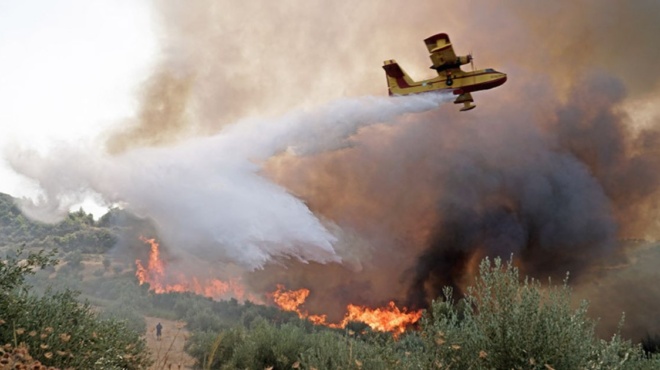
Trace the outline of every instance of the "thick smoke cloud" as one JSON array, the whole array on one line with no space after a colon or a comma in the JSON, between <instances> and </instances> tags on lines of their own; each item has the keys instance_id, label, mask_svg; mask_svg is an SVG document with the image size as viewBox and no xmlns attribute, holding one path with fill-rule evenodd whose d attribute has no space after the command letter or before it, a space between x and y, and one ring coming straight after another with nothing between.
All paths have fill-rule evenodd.
<instances>
[{"instance_id":1,"label":"thick smoke cloud","mask_svg":"<svg viewBox=\"0 0 660 370\"><path fill-rule=\"evenodd\" d=\"M619 107L627 93L617 79L602 73L595 73L575 82L573 98L563 103L549 98L546 91L528 91L529 100L544 103L548 113L539 117L533 109L502 110L487 119L472 116L465 122L446 111L450 107L409 117L405 125L366 130L355 138L356 145L349 150L303 159L293 157L273 159L268 168L272 177L307 201L314 212L334 221L342 228L356 231L376 246L361 257L363 262L349 278L334 273L335 267L295 268L287 276L299 276L290 284L318 287L317 291L366 304L381 304L384 296L422 308L440 294L442 286L454 286L459 292L468 283L479 259L485 256L513 257L524 273L543 279L551 276L558 282L570 271L572 284L588 286L594 278L602 279L599 266L627 263L621 254L627 246L618 239L630 237L657 239L657 216L649 209L657 209L658 164L656 158L657 130L633 130L629 117ZM604 315L603 333L609 335L623 312L633 308L621 306L617 315ZM632 309L646 311L659 305L645 294L645 308ZM285 281L279 267L273 267L258 278L274 274ZM345 287L362 286L362 290L347 295ZM629 325L638 329L643 321L636 317ZM322 296L309 307L319 306L328 299ZM601 288L594 300L600 302L603 292ZM637 290L630 286L625 295ZM323 281L315 281L318 275L324 276Z\"/></svg>"},{"instance_id":2,"label":"thick smoke cloud","mask_svg":"<svg viewBox=\"0 0 660 370\"><path fill-rule=\"evenodd\" d=\"M126 125L118 129L107 141L106 146L109 153L120 153L132 147L154 146L174 143L184 134L190 132L190 118L189 105L193 81L192 77L164 68L158 68L156 73L147 80L142 88L141 95L141 103L137 116Z\"/></svg>"},{"instance_id":3,"label":"thick smoke cloud","mask_svg":"<svg viewBox=\"0 0 660 370\"><path fill-rule=\"evenodd\" d=\"M569 271L576 276L587 266L601 257L607 256L615 245L616 227L609 202L599 182L593 178L587 166L562 148L554 147L551 138L531 128L508 122L489 122L490 135L477 137L463 130L457 131L461 145L458 151L443 142L437 144L438 160L430 171L442 193L437 201L439 221L434 227L427 249L420 255L411 286L411 303L421 305L439 295L443 286L452 286L460 293L461 281L473 256L499 256L506 259L513 253L525 272L535 276L561 275Z\"/></svg>"},{"instance_id":4,"label":"thick smoke cloud","mask_svg":"<svg viewBox=\"0 0 660 370\"><path fill-rule=\"evenodd\" d=\"M539 120L545 130L537 132L508 122L504 128L495 123L496 132L484 142L466 139L459 155L447 163L437 183L449 196L439 198L440 221L436 226L430 248L420 257L412 292L418 298L429 281L434 288L426 296L427 300L438 295L443 285L458 287L463 271L457 271L457 266L467 266L467 261L473 254L506 256L513 253L522 265L523 271L535 276L560 276L567 271L571 271L574 281L587 268L603 262L603 257L611 257L618 237L656 238L657 216L646 210L658 208L659 161L655 150L648 149L658 145L657 130L631 131L629 118L617 108L625 96L625 89L618 80L603 74L594 74L577 82L570 101L556 108L556 114L546 121ZM496 137L497 144L488 143ZM518 133L509 131L515 127Z\"/></svg>"},{"instance_id":5,"label":"thick smoke cloud","mask_svg":"<svg viewBox=\"0 0 660 370\"><path fill-rule=\"evenodd\" d=\"M600 74L578 81L584 88L575 89L570 102L558 109L554 118L548 125L549 129L555 131L559 144L587 166L600 184L616 209L615 213L622 228L622 237L658 239L657 216L653 211L658 209L660 199L658 185L660 181L660 159L658 152L660 129L657 125L636 130L629 116L620 109L627 94L625 87L618 79Z\"/></svg>"}]
</instances>

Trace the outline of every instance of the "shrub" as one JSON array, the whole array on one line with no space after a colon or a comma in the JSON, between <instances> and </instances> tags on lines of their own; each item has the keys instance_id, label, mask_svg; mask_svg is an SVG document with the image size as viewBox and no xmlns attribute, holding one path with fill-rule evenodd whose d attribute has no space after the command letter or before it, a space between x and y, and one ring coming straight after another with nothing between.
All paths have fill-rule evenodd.
<instances>
[{"instance_id":1,"label":"shrub","mask_svg":"<svg viewBox=\"0 0 660 370\"><path fill-rule=\"evenodd\" d=\"M19 263L18 258L10 258L5 261L0 261L0 338L0 344L24 345L29 351L30 355L44 365L66 368L72 367L80 369L137 369L147 367L150 363L144 342L137 333L127 328L124 322L113 320L103 320L86 304L81 304L76 300L78 293L67 290L55 293L48 292L40 297L30 295L24 283L25 276L34 272L36 268L55 263L52 254L38 253L31 253Z\"/></svg>"},{"instance_id":2,"label":"shrub","mask_svg":"<svg viewBox=\"0 0 660 370\"><path fill-rule=\"evenodd\" d=\"M142 335L146 334L146 321L143 315L135 308L128 305L124 302L119 302L106 307L101 314L101 318L109 319L113 319L117 321L124 322L125 326L136 333Z\"/></svg>"},{"instance_id":3,"label":"shrub","mask_svg":"<svg viewBox=\"0 0 660 370\"><path fill-rule=\"evenodd\" d=\"M5 342L24 343L28 346L31 355L47 365L65 368L72 367L82 369L99 368L98 364L103 364L103 369L138 369L149 363L144 341L140 339L137 333L127 328L124 322L100 319L91 309L89 305L77 303L76 293L68 291L38 298L26 295L22 295L13 300L7 310L3 310L3 319L11 325L11 330L2 330L1 340Z\"/></svg>"},{"instance_id":4,"label":"shrub","mask_svg":"<svg viewBox=\"0 0 660 370\"><path fill-rule=\"evenodd\" d=\"M654 365L642 359L640 349L616 335L608 342L598 340L594 333L595 322L587 317L587 302L582 302L577 309L571 308L571 292L566 280L561 287L552 286L542 289L538 281L527 279L520 281L518 270L511 262L503 264L499 258L492 261L485 258L480 265L480 273L474 286L468 288L463 312L459 312L451 300L451 289L445 289L447 300L433 302L430 312L426 315L421 324L427 348L426 362L428 366L446 367L461 369L613 369L629 368L635 369Z\"/></svg>"},{"instance_id":5,"label":"shrub","mask_svg":"<svg viewBox=\"0 0 660 370\"><path fill-rule=\"evenodd\" d=\"M338 331L325 328L318 328L308 331L304 323L288 323L277 326L268 322L263 318L255 318L249 328L241 327L234 327L215 334L204 332L195 332L185 349L197 360L199 366L205 369L290 369L294 368L307 369L358 369L371 370L390 369L399 364L401 368L406 368L393 349L394 342L391 336L386 336L386 343L375 343L345 335L346 331Z\"/></svg>"},{"instance_id":6,"label":"shrub","mask_svg":"<svg viewBox=\"0 0 660 370\"><path fill-rule=\"evenodd\" d=\"M644 351L647 357L651 357L655 354L660 353L660 335L656 334L652 336L652 335L647 333L647 334L642 340L641 344Z\"/></svg>"},{"instance_id":7,"label":"shrub","mask_svg":"<svg viewBox=\"0 0 660 370\"><path fill-rule=\"evenodd\" d=\"M53 256L58 252L55 250L48 253L42 250L36 253L32 252L27 255L21 262L20 258L24 252L24 248L21 248L16 251L11 253L7 253L4 260L0 259L0 295L7 295L19 287L23 286L26 276L33 274L39 269L54 265L59 262Z\"/></svg>"}]
</instances>

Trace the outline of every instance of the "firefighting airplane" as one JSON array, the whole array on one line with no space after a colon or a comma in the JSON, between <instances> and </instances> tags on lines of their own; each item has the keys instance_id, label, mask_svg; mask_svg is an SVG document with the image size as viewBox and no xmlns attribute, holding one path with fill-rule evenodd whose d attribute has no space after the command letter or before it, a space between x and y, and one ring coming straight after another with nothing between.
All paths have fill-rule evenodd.
<instances>
[{"instance_id":1,"label":"firefighting airplane","mask_svg":"<svg viewBox=\"0 0 660 370\"><path fill-rule=\"evenodd\" d=\"M389 95L405 95L444 90L452 91L454 95L459 95L453 103L465 105L459 111L467 111L476 107L473 103L471 92L489 89L502 85L507 79L507 75L496 71L490 68L475 71L472 55L462 56L456 56L451 43L447 34L439 33L424 40L430 55L433 65L429 68L437 70L439 76L431 79L420 81L413 81L394 60L386 60L383 67L386 73L388 85ZM468 63L472 63L472 72L461 71L460 66Z\"/></svg>"}]
</instances>

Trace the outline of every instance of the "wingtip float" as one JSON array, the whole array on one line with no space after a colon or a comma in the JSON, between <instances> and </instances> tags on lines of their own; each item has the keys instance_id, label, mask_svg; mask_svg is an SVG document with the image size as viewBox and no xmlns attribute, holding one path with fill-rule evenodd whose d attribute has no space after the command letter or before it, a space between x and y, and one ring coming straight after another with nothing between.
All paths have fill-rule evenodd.
<instances>
[{"instance_id":1,"label":"wingtip float","mask_svg":"<svg viewBox=\"0 0 660 370\"><path fill-rule=\"evenodd\" d=\"M439 33L424 40L430 55L433 65L429 68L437 70L438 76L434 78L420 81L415 81L407 75L394 59L386 60L383 67L386 73L389 95L405 95L439 91L452 91L454 95L458 95L454 102L456 104L464 104L460 111L467 111L476 107L471 92L490 89L504 84L507 79L507 75L490 68L474 70L473 58L471 54L464 56L457 56L447 34ZM468 63L472 64L472 71L466 72L459 67Z\"/></svg>"}]
</instances>

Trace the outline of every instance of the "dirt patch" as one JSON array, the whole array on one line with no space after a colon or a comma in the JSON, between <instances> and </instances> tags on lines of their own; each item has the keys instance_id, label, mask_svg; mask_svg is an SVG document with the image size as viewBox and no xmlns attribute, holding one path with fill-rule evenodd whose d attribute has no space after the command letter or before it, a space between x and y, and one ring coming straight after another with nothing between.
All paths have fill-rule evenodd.
<instances>
[{"instance_id":1,"label":"dirt patch","mask_svg":"<svg viewBox=\"0 0 660 370\"><path fill-rule=\"evenodd\" d=\"M185 323L153 317L145 317L147 327L146 342L152 356L154 363L149 370L192 369L194 364L194 359L185 353L183 349L184 345L190 334L185 328ZM160 340L156 336L156 325L160 322L162 326L162 334Z\"/></svg>"}]
</instances>

